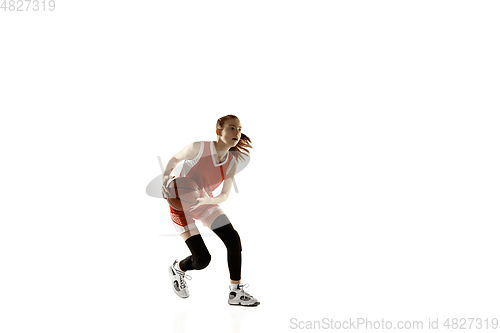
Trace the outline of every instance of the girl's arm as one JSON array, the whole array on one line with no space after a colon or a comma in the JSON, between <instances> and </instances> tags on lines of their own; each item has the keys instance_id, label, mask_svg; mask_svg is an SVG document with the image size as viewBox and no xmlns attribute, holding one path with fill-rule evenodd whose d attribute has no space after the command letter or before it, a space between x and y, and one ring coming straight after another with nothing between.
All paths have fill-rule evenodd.
<instances>
[{"instance_id":1,"label":"girl's arm","mask_svg":"<svg viewBox=\"0 0 500 333\"><path fill-rule=\"evenodd\" d=\"M177 165L179 163L184 160L189 160L195 158L199 152L201 146L201 142L195 142L188 145L183 149L172 157L168 162L163 175L163 184L169 176L172 171Z\"/></svg>"},{"instance_id":2,"label":"girl's arm","mask_svg":"<svg viewBox=\"0 0 500 333\"><path fill-rule=\"evenodd\" d=\"M229 196L229 194L232 187L233 179L235 175L237 167L237 163L236 162L228 174L224 181L223 187L220 195L224 195L226 201Z\"/></svg>"},{"instance_id":3,"label":"girl's arm","mask_svg":"<svg viewBox=\"0 0 500 333\"><path fill-rule=\"evenodd\" d=\"M168 178L170 174L180 161L179 161L174 157L172 157L168 162L164 171L162 179L162 180L163 185Z\"/></svg>"}]
</instances>

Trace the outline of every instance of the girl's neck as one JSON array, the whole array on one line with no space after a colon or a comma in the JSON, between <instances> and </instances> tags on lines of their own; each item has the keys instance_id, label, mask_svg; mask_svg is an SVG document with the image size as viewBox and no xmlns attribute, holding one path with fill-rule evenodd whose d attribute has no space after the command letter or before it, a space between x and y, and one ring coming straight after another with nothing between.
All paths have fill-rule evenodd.
<instances>
[{"instance_id":1,"label":"girl's neck","mask_svg":"<svg viewBox=\"0 0 500 333\"><path fill-rule=\"evenodd\" d=\"M227 145L220 141L213 141L214 143L215 148L218 153L222 153L224 154L232 147L228 145Z\"/></svg>"}]
</instances>

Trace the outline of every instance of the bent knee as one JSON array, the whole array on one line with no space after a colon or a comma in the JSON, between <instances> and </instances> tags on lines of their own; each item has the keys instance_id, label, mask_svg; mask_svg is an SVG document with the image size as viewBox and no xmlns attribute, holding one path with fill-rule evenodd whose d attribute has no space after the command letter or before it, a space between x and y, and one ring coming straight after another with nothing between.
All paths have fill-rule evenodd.
<instances>
[{"instance_id":1,"label":"bent knee","mask_svg":"<svg viewBox=\"0 0 500 333\"><path fill-rule=\"evenodd\" d=\"M211 260L211 255L207 253L206 255L193 257L193 268L196 270L201 270L207 267L209 264Z\"/></svg>"}]
</instances>

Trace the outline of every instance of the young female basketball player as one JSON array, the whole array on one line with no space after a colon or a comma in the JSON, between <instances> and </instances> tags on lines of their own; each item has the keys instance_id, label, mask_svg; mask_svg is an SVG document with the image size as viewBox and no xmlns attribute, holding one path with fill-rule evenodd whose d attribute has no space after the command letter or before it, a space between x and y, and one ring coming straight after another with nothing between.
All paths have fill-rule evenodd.
<instances>
[{"instance_id":1,"label":"young female basketball player","mask_svg":"<svg viewBox=\"0 0 500 333\"><path fill-rule=\"evenodd\" d=\"M204 141L191 143L170 159L163 174L163 189L165 193L168 182L177 177L187 177L192 179L199 185L201 196L193 206L184 208L182 212L170 207L171 217L175 227L189 248L191 255L180 261L175 260L169 271L174 290L179 297L185 298L189 297L189 293L185 278L192 279L185 272L191 270L200 270L206 268L211 260L211 256L195 224L194 219L200 220L203 224L211 229L224 243L227 249L227 258L230 277L230 290L228 303L231 305L256 306L261 303L243 289L249 285L241 285L241 253L242 249L239 235L218 204L226 201L229 195L236 169L237 163L242 157L242 151L249 153L247 148L252 148L250 138L241 132L242 127L238 118L233 115L228 115L217 120L216 129L217 141ZM170 175L175 166L181 161L185 161L181 171L178 175ZM213 197L213 191L224 181L220 195Z\"/></svg>"}]
</instances>

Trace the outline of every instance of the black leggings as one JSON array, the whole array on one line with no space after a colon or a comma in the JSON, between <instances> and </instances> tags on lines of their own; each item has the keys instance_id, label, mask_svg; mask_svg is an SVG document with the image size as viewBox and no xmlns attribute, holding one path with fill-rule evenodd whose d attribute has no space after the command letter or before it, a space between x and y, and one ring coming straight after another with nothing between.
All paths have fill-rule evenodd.
<instances>
[{"instance_id":1,"label":"black leggings","mask_svg":"<svg viewBox=\"0 0 500 333\"><path fill-rule=\"evenodd\" d=\"M230 275L230 279L236 281L241 280L241 267L242 263L241 254L242 249L239 235L230 222L225 214L222 214L214 220L211 228L214 232L224 243L227 249L227 258ZM191 251L191 255L180 261L179 266L183 271L194 270L200 270L207 267L211 260L211 256L200 234L189 237L185 242Z\"/></svg>"}]
</instances>

